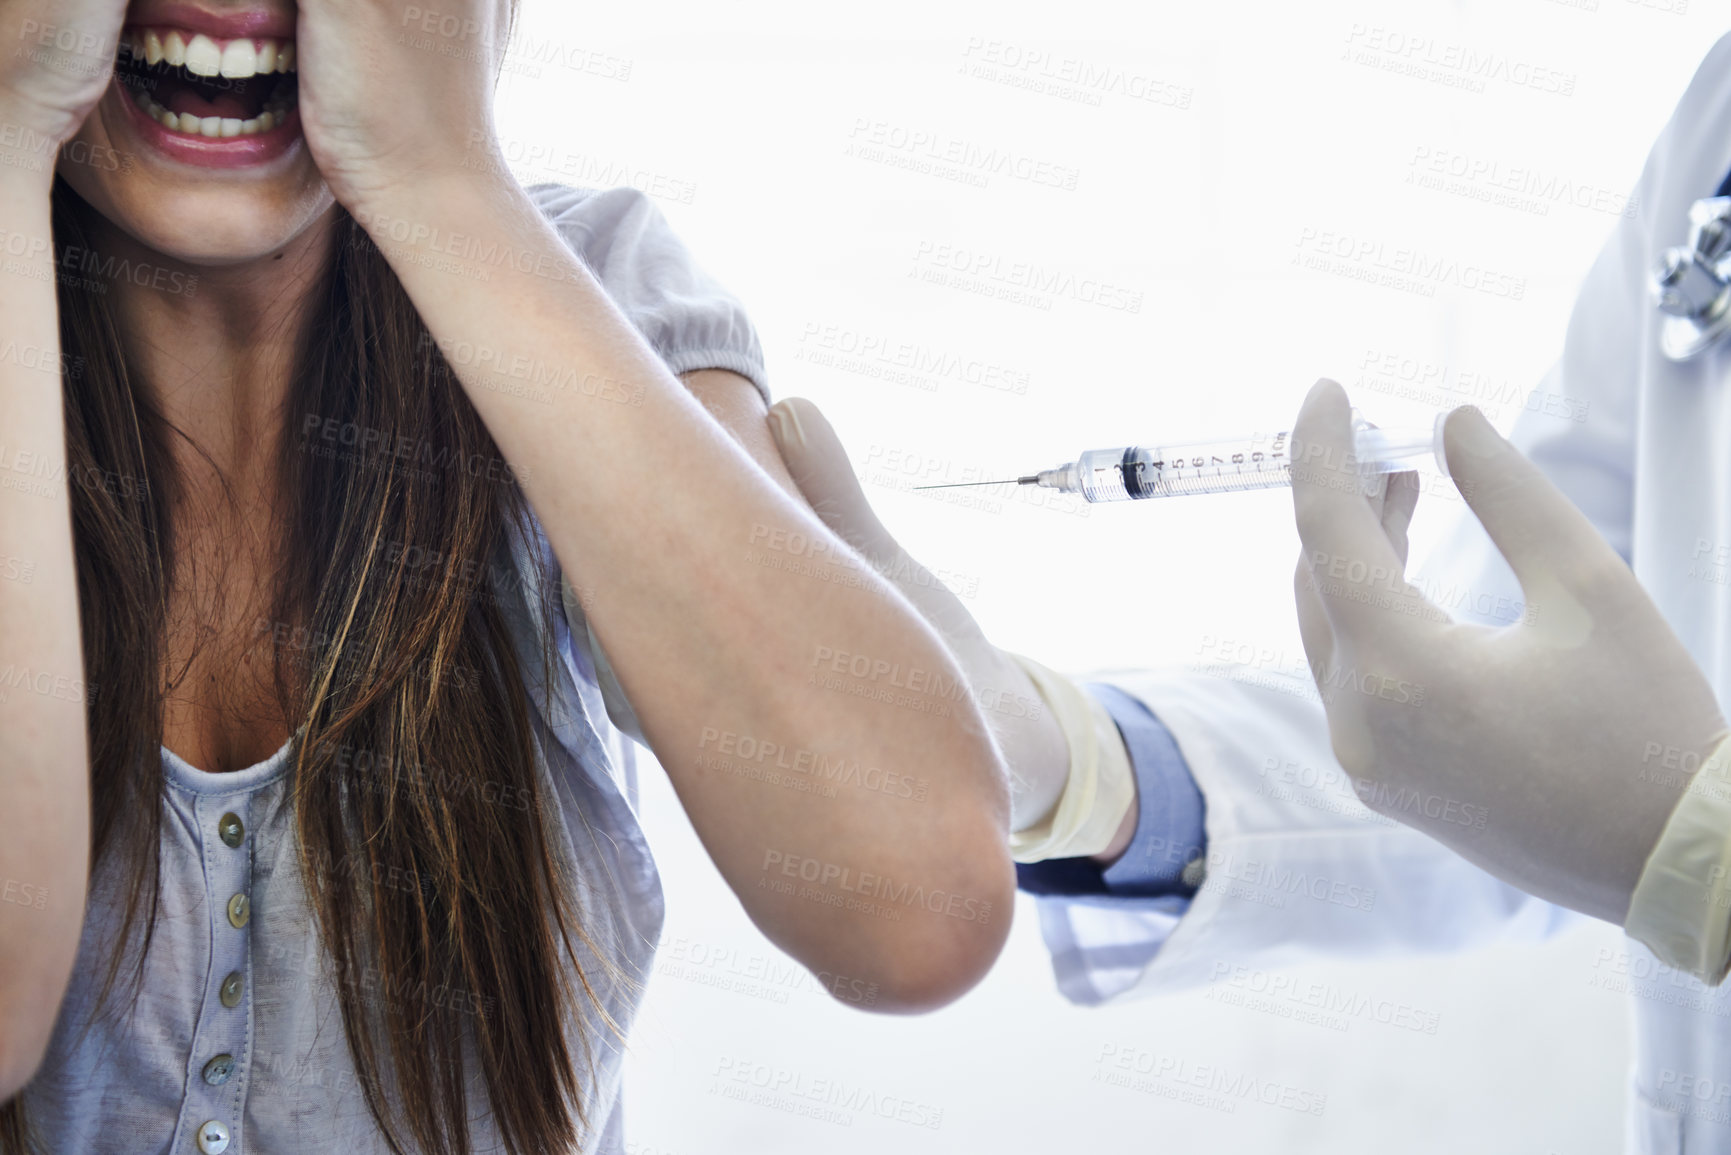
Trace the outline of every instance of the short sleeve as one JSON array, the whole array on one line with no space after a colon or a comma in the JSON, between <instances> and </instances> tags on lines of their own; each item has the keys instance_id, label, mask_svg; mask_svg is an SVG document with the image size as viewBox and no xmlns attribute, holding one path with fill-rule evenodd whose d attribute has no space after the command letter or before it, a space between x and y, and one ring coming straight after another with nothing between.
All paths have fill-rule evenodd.
<instances>
[{"instance_id":1,"label":"short sleeve","mask_svg":"<svg viewBox=\"0 0 1731 1155\"><path fill-rule=\"evenodd\" d=\"M742 304L698 265L653 201L643 192L627 187L599 190L540 183L526 189L536 205L673 373L681 374L703 369L727 369L752 381L768 403L770 398L761 344Z\"/></svg>"},{"instance_id":2,"label":"short sleeve","mask_svg":"<svg viewBox=\"0 0 1731 1155\"><path fill-rule=\"evenodd\" d=\"M597 190L542 183L526 189L535 204L645 340L675 375L706 369L727 369L750 380L767 402L771 401L760 343L743 305L700 267L649 196L630 187ZM610 722L633 740L644 743L641 726L569 582L560 574L561 595L576 664L598 684Z\"/></svg>"}]
</instances>

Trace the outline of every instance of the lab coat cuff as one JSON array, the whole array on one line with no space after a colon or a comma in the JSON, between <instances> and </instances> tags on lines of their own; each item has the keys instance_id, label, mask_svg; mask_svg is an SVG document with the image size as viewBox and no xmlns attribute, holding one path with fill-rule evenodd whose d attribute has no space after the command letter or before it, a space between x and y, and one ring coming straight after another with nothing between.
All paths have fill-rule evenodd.
<instances>
[{"instance_id":1,"label":"lab coat cuff","mask_svg":"<svg viewBox=\"0 0 1731 1155\"><path fill-rule=\"evenodd\" d=\"M1088 683L1086 689L1107 708L1130 753L1139 795L1139 816L1133 840L1122 856L1102 873L1106 892L1123 897L1149 897L1172 894L1193 895L1198 888L1205 850L1205 801L1173 736L1144 702L1108 683Z\"/></svg>"},{"instance_id":2,"label":"lab coat cuff","mask_svg":"<svg viewBox=\"0 0 1731 1155\"><path fill-rule=\"evenodd\" d=\"M1106 709L1121 736L1131 764L1139 798L1139 813L1133 840L1117 862L1106 868L1090 857L1055 858L1017 864L1018 888L1033 895L1068 898L1090 895L1113 899L1172 897L1187 899L1196 893L1205 845L1205 802L1171 733L1144 702L1108 683L1084 683L1084 689Z\"/></svg>"},{"instance_id":3,"label":"lab coat cuff","mask_svg":"<svg viewBox=\"0 0 1731 1155\"><path fill-rule=\"evenodd\" d=\"M1626 934L1649 947L1660 960L1714 986L1722 982L1731 966L1731 737L1717 745L1684 792L1648 858L1633 893L1625 923Z\"/></svg>"},{"instance_id":4,"label":"lab coat cuff","mask_svg":"<svg viewBox=\"0 0 1731 1155\"><path fill-rule=\"evenodd\" d=\"M1010 834L1009 845L1014 861L1027 863L1056 858L1083 857L1099 853L1109 845L1136 797L1129 755L1111 717L1095 697L1084 692L1076 682L1026 657L1008 654L1025 672L1064 733L1069 750L1069 772L1064 790L1052 812L1031 827Z\"/></svg>"}]
</instances>

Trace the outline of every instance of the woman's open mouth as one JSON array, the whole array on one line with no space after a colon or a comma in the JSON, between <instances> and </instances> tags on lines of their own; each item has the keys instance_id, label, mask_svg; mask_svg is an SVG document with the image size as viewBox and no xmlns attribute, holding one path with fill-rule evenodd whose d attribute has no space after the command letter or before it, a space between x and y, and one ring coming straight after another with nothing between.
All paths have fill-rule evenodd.
<instances>
[{"instance_id":1,"label":"woman's open mouth","mask_svg":"<svg viewBox=\"0 0 1731 1155\"><path fill-rule=\"evenodd\" d=\"M163 27L128 27L122 34L115 76L135 108L175 136L224 139L263 136L283 127L294 117L298 92L294 41L259 37L221 39L183 29Z\"/></svg>"}]
</instances>

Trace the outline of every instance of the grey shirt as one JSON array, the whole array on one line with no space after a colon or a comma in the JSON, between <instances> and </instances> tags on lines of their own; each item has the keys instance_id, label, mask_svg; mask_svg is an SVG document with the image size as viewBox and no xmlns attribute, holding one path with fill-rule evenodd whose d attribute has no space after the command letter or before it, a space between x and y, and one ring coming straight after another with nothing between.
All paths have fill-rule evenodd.
<instances>
[{"instance_id":1,"label":"grey shirt","mask_svg":"<svg viewBox=\"0 0 1731 1155\"><path fill-rule=\"evenodd\" d=\"M289 785L293 739L269 759L236 773L206 773L163 748L162 901L136 1002L125 976L101 1015L92 1006L118 933L120 881L107 864L92 878L79 955L43 1067L24 1093L30 1117L51 1151L147 1153L384 1152L386 1148L361 1096L325 955L315 935L300 872ZM580 947L579 963L613 1021L628 1029L650 970L664 911L659 878L637 819L634 749L615 721L635 731L635 722L573 598L565 597L565 615L543 621L536 602L508 583L497 593L529 684L543 800L554 847L578 885L581 924L604 961ZM747 376L767 395L760 345L741 306L696 266L651 201L633 189L590 191L543 184L529 190L538 205L673 372L722 367ZM579 1070L591 1121L580 1150L620 1153L621 1044L591 1011L566 1027L575 1055L593 1055ZM534 541L513 540L512 563L519 586L570 589L538 524ZM362 999L429 998L485 1014L486 991L400 992L383 975L361 978ZM469 1071L475 1151L499 1150L478 1071ZM537 653L547 630L561 658L547 708Z\"/></svg>"}]
</instances>

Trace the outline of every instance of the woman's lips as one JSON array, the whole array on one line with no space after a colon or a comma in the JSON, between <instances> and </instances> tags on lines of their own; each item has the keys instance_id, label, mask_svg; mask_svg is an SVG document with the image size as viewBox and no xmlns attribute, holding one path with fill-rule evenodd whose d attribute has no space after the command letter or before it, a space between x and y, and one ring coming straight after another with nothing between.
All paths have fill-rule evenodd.
<instances>
[{"instance_id":1,"label":"woman's lips","mask_svg":"<svg viewBox=\"0 0 1731 1155\"><path fill-rule=\"evenodd\" d=\"M259 164L279 157L300 138L293 40L262 37L216 38L203 31L152 24L132 24L124 31L116 63L117 95L128 127L148 149L183 163L209 168L227 168Z\"/></svg>"},{"instance_id":2,"label":"woman's lips","mask_svg":"<svg viewBox=\"0 0 1731 1155\"><path fill-rule=\"evenodd\" d=\"M210 11L189 0L134 0L128 11L128 24L176 27L220 38L270 37L285 39L294 37L297 14L293 6L270 5L250 8L223 7L216 11Z\"/></svg>"}]
</instances>

